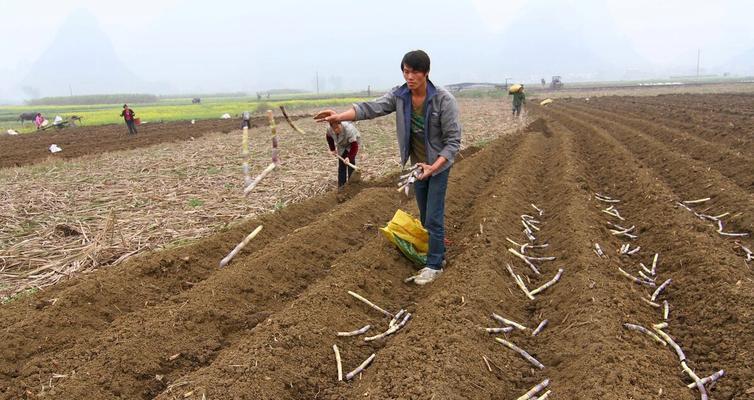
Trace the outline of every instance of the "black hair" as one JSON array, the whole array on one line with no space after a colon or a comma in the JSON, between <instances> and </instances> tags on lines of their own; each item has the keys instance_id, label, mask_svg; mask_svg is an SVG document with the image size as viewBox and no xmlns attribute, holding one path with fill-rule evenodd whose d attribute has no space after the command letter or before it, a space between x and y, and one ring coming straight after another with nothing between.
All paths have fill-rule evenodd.
<instances>
[{"instance_id":1,"label":"black hair","mask_svg":"<svg viewBox=\"0 0 754 400\"><path fill-rule=\"evenodd\" d=\"M405 54L402 60L400 67L402 72L405 65L414 70L419 72L428 73L430 69L430 59L427 53L422 50L414 50Z\"/></svg>"}]
</instances>

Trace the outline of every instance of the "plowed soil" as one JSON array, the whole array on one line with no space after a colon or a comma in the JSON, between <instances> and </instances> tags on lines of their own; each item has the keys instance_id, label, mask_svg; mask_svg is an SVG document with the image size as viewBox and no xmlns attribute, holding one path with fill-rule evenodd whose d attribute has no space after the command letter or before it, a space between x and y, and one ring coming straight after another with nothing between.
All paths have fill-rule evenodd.
<instances>
[{"instance_id":1,"label":"plowed soil","mask_svg":"<svg viewBox=\"0 0 754 400\"><path fill-rule=\"evenodd\" d=\"M143 124L139 126L137 135L127 135L126 125L83 126L58 130L54 129L16 136L0 135L0 168L14 167L32 164L51 158L60 159L71 159L90 154L97 154L112 151L141 148L160 143L187 140L200 137L205 134L215 132L227 133L240 127L241 121L237 118L225 120L202 120L192 124L188 121ZM267 126L267 116L262 117L253 117L251 121L252 127ZM64 150L53 155L48 150L51 144L56 144ZM291 116L294 121L302 116Z\"/></svg>"},{"instance_id":2,"label":"plowed soil","mask_svg":"<svg viewBox=\"0 0 754 400\"><path fill-rule=\"evenodd\" d=\"M396 193L393 179L351 188L340 204L333 193L311 199L185 247L140 256L117 267L96 272L0 307L0 398L121 399L514 399L548 377L553 399L699 399L672 348L655 343L649 336L622 328L625 322L650 327L664 321L661 311L645 302L653 291L622 277L617 267L634 274L658 253L657 283L673 279L657 301L670 303L667 333L683 348L690 367L702 378L724 368L726 375L708 390L712 399L754 399L754 279L733 239L719 236L716 225L698 218L675 202L710 197L709 201L692 207L713 216L727 211L724 231L750 233L754 222L754 155L751 150L753 96L715 96L711 97L667 96L653 98L609 97L586 100L559 100L547 107L529 109L536 121L519 133L503 136L477 151L467 151L451 171L447 200L448 266L439 280L423 288L402 282L416 270L377 232L399 207L416 215L414 200ZM349 289L394 312L404 307L414 316L403 329L386 338L366 343L362 337L337 337L334 333L372 324L368 336L386 330L389 319L347 295ZM509 252L508 238L523 244L521 214L533 215L541 222L536 243L549 243L546 249L528 250L526 254L556 256L556 261L538 262L542 275L536 275ZM493 312L533 328L546 318L550 324L536 337L526 330L500 334L545 364L541 370L499 343L482 328L497 326ZM332 344L339 346L346 372L374 353L374 362L351 382L338 382ZM531 290L550 280L561 267L564 271L561 280L529 301L505 269L508 262ZM265 228L226 268L218 269L217 262L259 223ZM601 211L610 205L596 200L595 191L617 199L622 222ZM610 233L607 221L635 228L633 241ZM617 249L625 242L642 249L633 256L618 256ZM602 259L592 251L598 242L608 255ZM752 249L753 240L748 236L739 242Z\"/></svg>"}]
</instances>

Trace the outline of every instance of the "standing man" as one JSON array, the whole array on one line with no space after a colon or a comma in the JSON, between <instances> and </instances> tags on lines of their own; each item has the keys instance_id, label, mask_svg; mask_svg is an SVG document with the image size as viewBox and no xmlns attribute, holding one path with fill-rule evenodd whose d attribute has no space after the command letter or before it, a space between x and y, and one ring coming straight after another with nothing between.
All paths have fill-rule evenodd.
<instances>
[{"instance_id":1,"label":"standing man","mask_svg":"<svg viewBox=\"0 0 754 400\"><path fill-rule=\"evenodd\" d=\"M510 93L513 97L513 116L520 116L521 111L522 107L525 102L524 86L520 84L520 89L514 92Z\"/></svg>"},{"instance_id":2,"label":"standing man","mask_svg":"<svg viewBox=\"0 0 754 400\"><path fill-rule=\"evenodd\" d=\"M396 112L396 122L397 136L402 164L405 165L409 158L421 167L422 172L415 184L415 193L420 215L420 221L429 234L429 247L427 255L427 264L414 279L415 284L422 285L432 282L442 273L445 262L445 238L444 221L445 199L450 168L460 147L461 137L461 129L458 106L454 97L445 89L434 85L428 78L430 67L430 58L423 50L415 50L405 54L400 65L406 84L392 89L381 97L372 101L354 104L352 108L344 112L321 118L318 121L337 122L370 119Z\"/></svg>"},{"instance_id":3,"label":"standing man","mask_svg":"<svg viewBox=\"0 0 754 400\"><path fill-rule=\"evenodd\" d=\"M137 134L137 131L134 120L135 112L126 105L128 104L123 104L123 110L121 115L124 119L129 130L129 134Z\"/></svg>"}]
</instances>

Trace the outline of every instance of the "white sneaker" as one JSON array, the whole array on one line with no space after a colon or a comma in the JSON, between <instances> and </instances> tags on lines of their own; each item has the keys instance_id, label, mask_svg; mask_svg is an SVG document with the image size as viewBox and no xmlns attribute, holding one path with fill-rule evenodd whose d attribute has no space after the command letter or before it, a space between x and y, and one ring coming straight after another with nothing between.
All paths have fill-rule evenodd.
<instances>
[{"instance_id":1,"label":"white sneaker","mask_svg":"<svg viewBox=\"0 0 754 400\"><path fill-rule=\"evenodd\" d=\"M443 271L442 268L438 270L426 267L421 269L417 275L413 279L415 284L420 285L424 285L433 281L438 278Z\"/></svg>"}]
</instances>

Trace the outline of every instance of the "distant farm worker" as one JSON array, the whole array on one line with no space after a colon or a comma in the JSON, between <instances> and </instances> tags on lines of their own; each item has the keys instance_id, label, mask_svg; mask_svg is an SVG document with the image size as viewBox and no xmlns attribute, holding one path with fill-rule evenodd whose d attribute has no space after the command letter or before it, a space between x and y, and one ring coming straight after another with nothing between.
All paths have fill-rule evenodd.
<instances>
[{"instance_id":1,"label":"distant farm worker","mask_svg":"<svg viewBox=\"0 0 754 400\"><path fill-rule=\"evenodd\" d=\"M347 160L351 165L356 165L356 156L359 149L360 133L356 127L350 122L331 122L326 133L326 139L330 150L333 155L338 155L343 159ZM354 169L339 159L338 170L338 187L342 188L350 179ZM332 110L329 114L336 114Z\"/></svg>"},{"instance_id":2,"label":"distant farm worker","mask_svg":"<svg viewBox=\"0 0 754 400\"><path fill-rule=\"evenodd\" d=\"M454 97L444 88L435 86L428 78L430 67L430 58L423 50L415 50L405 54L400 65L406 84L392 89L381 97L372 101L354 104L352 108L344 112L321 118L318 121L337 122L371 119L395 112L397 136L402 166L410 159L412 164L419 164L422 172L415 184L415 193L420 215L420 221L429 234L429 242L426 267L420 270L414 281L418 286L433 282L442 272L445 265L445 237L444 222L445 200L450 170L461 144L461 129L458 106Z\"/></svg>"},{"instance_id":3,"label":"distant farm worker","mask_svg":"<svg viewBox=\"0 0 754 400\"><path fill-rule=\"evenodd\" d=\"M242 114L242 120L241 129L243 129L245 127L251 129L250 122L250 112L248 111L244 111Z\"/></svg>"},{"instance_id":4,"label":"distant farm worker","mask_svg":"<svg viewBox=\"0 0 754 400\"><path fill-rule=\"evenodd\" d=\"M124 119L129 130L129 134L137 134L137 130L135 124L135 112L124 103L123 108L121 115Z\"/></svg>"},{"instance_id":5,"label":"distant farm worker","mask_svg":"<svg viewBox=\"0 0 754 400\"><path fill-rule=\"evenodd\" d=\"M41 113L37 113L34 119L34 122L36 126L36 129L39 130L43 124L45 120Z\"/></svg>"},{"instance_id":6,"label":"distant farm worker","mask_svg":"<svg viewBox=\"0 0 754 400\"><path fill-rule=\"evenodd\" d=\"M518 90L512 91L508 94L513 96L512 109L514 116L520 116L521 110L525 102L524 86L520 84L520 88Z\"/></svg>"}]
</instances>

